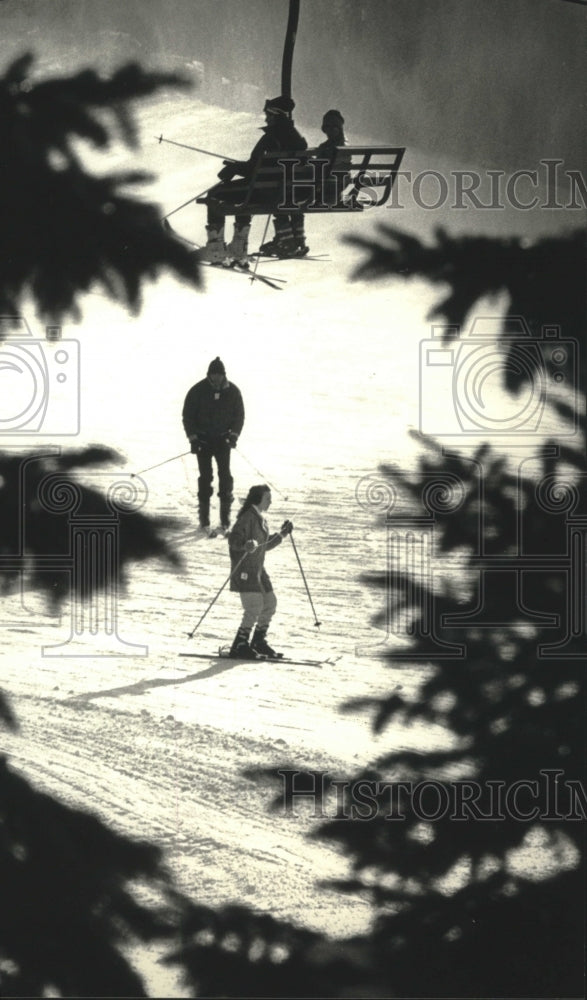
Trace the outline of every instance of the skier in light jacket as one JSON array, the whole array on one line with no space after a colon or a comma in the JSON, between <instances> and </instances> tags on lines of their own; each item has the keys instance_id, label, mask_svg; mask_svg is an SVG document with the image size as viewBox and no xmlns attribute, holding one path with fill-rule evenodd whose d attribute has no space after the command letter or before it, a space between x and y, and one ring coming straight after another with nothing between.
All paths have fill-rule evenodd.
<instances>
[{"instance_id":1,"label":"skier in light jacket","mask_svg":"<svg viewBox=\"0 0 587 1000\"><path fill-rule=\"evenodd\" d=\"M264 567L265 552L279 545L294 528L290 520L284 521L279 532L270 533L265 516L272 500L270 487L264 484L251 487L228 538L232 572L230 590L239 593L243 610L243 616L229 654L232 658L255 659L261 656L276 658L280 656L267 644L266 635L277 604L271 581ZM254 626L254 631L249 643L250 634Z\"/></svg>"}]
</instances>

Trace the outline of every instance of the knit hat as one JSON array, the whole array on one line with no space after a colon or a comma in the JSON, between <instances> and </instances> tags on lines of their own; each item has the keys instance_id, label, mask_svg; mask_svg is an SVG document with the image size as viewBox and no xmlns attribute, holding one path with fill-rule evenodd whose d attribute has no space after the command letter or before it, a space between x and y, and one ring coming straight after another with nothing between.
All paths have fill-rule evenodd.
<instances>
[{"instance_id":1,"label":"knit hat","mask_svg":"<svg viewBox=\"0 0 587 1000\"><path fill-rule=\"evenodd\" d=\"M338 110L334 109L330 109L325 113L323 117L323 121L328 120L336 121L340 126L344 125L344 119L342 115Z\"/></svg>"},{"instance_id":2,"label":"knit hat","mask_svg":"<svg viewBox=\"0 0 587 1000\"><path fill-rule=\"evenodd\" d=\"M285 96L279 96L274 98L266 100L263 111L284 116L290 115L296 105L292 98Z\"/></svg>"},{"instance_id":3,"label":"knit hat","mask_svg":"<svg viewBox=\"0 0 587 1000\"><path fill-rule=\"evenodd\" d=\"M225 375L226 373L225 367L219 357L217 357L209 364L207 375L218 374Z\"/></svg>"}]
</instances>

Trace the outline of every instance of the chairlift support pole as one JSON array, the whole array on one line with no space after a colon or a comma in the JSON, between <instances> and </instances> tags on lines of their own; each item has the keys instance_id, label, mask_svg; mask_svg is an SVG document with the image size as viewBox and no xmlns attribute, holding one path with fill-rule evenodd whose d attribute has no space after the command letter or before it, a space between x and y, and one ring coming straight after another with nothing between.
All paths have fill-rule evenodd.
<instances>
[{"instance_id":1,"label":"chairlift support pole","mask_svg":"<svg viewBox=\"0 0 587 1000\"><path fill-rule=\"evenodd\" d=\"M283 96L292 97L292 73L293 55L297 32L300 4L300 0L289 0L289 13L282 62L281 93Z\"/></svg>"}]
</instances>

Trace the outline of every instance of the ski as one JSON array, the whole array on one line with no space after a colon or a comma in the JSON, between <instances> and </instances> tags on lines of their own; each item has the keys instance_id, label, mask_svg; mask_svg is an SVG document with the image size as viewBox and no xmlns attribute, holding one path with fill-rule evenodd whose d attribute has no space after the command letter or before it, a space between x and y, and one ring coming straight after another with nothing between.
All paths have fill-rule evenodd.
<instances>
[{"instance_id":1,"label":"ski","mask_svg":"<svg viewBox=\"0 0 587 1000\"><path fill-rule=\"evenodd\" d=\"M280 657L267 657L265 658L267 662L278 663L282 663L292 665L298 665L311 666L321 668L326 665L332 665L332 662L329 660L295 659L284 656Z\"/></svg>"},{"instance_id":2,"label":"ski","mask_svg":"<svg viewBox=\"0 0 587 1000\"><path fill-rule=\"evenodd\" d=\"M177 655L187 658L197 658L209 661L227 660L236 663L266 662L268 658L261 656L257 656L254 660L242 657L234 658L219 652L210 654L208 653L201 653L181 652Z\"/></svg>"},{"instance_id":3,"label":"ski","mask_svg":"<svg viewBox=\"0 0 587 1000\"><path fill-rule=\"evenodd\" d=\"M234 663L253 663L257 662L274 663L282 663L290 665L299 665L310 666L321 668L326 665L334 665L334 661L327 659L323 660L307 659L297 659L285 657L272 657L260 656L255 659L234 658ZM198 658L208 660L229 660L233 659L226 653L219 652L215 654L184 652L180 652L179 656L190 658Z\"/></svg>"},{"instance_id":4,"label":"ski","mask_svg":"<svg viewBox=\"0 0 587 1000\"><path fill-rule=\"evenodd\" d=\"M286 279L251 272L250 268L239 267L236 263L229 265L222 263L216 263L198 259L198 264L205 266L212 267L218 270L227 271L248 276L251 282L258 280L262 283L276 290L282 290L281 286L287 283ZM196 256L199 248L197 244L177 232L169 222L167 218L163 218L162 223L164 229L180 242L192 248L192 253Z\"/></svg>"},{"instance_id":5,"label":"ski","mask_svg":"<svg viewBox=\"0 0 587 1000\"><path fill-rule=\"evenodd\" d=\"M238 274L249 278L250 282L258 281L276 290L282 290L282 286L288 283L286 279L279 278L258 273L254 273L249 269L236 266L228 266L221 263L217 264L209 261L198 260L199 265L211 267L219 272Z\"/></svg>"},{"instance_id":6,"label":"ski","mask_svg":"<svg viewBox=\"0 0 587 1000\"><path fill-rule=\"evenodd\" d=\"M260 262L273 261L286 261L290 260L307 261L322 261L327 262L331 260L330 256L326 254L318 255L297 255L295 254L282 256L275 254L262 253L261 251L250 253L249 257L258 258Z\"/></svg>"}]
</instances>

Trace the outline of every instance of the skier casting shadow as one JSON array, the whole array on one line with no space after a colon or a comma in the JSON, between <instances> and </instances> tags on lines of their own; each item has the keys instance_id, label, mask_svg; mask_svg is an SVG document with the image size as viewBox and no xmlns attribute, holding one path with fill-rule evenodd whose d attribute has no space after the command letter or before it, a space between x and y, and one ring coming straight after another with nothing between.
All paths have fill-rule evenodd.
<instances>
[{"instance_id":1,"label":"skier casting shadow","mask_svg":"<svg viewBox=\"0 0 587 1000\"><path fill-rule=\"evenodd\" d=\"M228 538L232 572L230 586L231 591L239 593L243 609L243 616L229 654L230 658L255 659L261 656L278 658L282 655L275 652L267 643L266 637L277 603L270 579L264 567L265 552L279 545L286 536L293 531L293 523L288 520L284 521L279 532L271 534L264 516L272 501L270 488L264 484L251 487ZM254 631L249 643L250 633L254 626Z\"/></svg>"},{"instance_id":2,"label":"skier casting shadow","mask_svg":"<svg viewBox=\"0 0 587 1000\"><path fill-rule=\"evenodd\" d=\"M191 387L185 398L182 415L184 430L191 443L191 452L196 455L199 469L198 490L199 524L203 530L208 530L210 525L210 499L213 493L213 459L216 463L219 483L220 519L222 529L227 530L230 525L230 515L233 498L233 480L230 468L231 451L236 445L244 423L244 405L241 393L237 386L227 380L225 367L218 356L209 365L206 378Z\"/></svg>"},{"instance_id":3,"label":"skier casting shadow","mask_svg":"<svg viewBox=\"0 0 587 1000\"><path fill-rule=\"evenodd\" d=\"M248 267L248 240L252 215L246 213L246 203L242 212L235 215L234 234L231 242L225 246L225 210L248 201L267 204L268 213L284 197L280 181L257 188L253 179L264 156L282 151L293 152L306 150L308 144L295 127L290 115L296 103L291 98L280 96L266 101L264 108L266 124L262 130L264 134L254 147L248 161L224 161L225 165L218 174L221 183L211 188L207 196L207 244L197 253L200 260L218 264L236 264ZM303 215L295 212L286 217L289 231L283 233L283 241L287 238L289 251L299 244L304 244ZM239 181L232 180L237 175L244 179Z\"/></svg>"}]
</instances>

